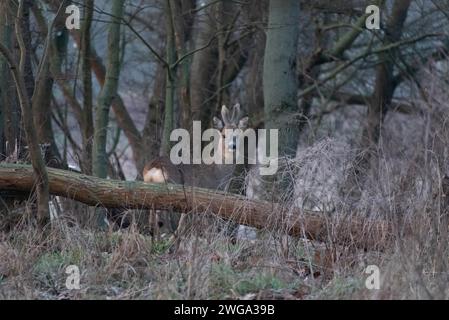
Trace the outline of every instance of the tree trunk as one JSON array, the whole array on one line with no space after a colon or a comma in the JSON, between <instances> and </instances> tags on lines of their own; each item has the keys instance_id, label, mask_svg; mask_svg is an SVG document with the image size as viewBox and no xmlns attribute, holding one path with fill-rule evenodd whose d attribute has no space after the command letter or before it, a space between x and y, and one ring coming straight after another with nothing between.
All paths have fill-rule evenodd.
<instances>
[{"instance_id":1,"label":"tree trunk","mask_svg":"<svg viewBox=\"0 0 449 320\"><path fill-rule=\"evenodd\" d=\"M48 204L49 200L48 181L47 171L42 157L34 124L30 98L26 88L24 75L25 69L25 61L28 53L22 36L23 32L19 23L16 26L16 35L18 40L20 51L20 64L17 66L11 53L7 48L0 43L0 52L5 58L9 64L16 87L23 118L23 125L29 150L30 157L33 168L34 178L33 180L36 186L37 194L37 218L39 223L42 224L47 220L49 212L49 208ZM19 22L22 18L23 10L23 2L19 3L18 14Z\"/></svg>"},{"instance_id":2,"label":"tree trunk","mask_svg":"<svg viewBox=\"0 0 449 320\"><path fill-rule=\"evenodd\" d=\"M93 154L93 174L98 177L102 178L106 178L108 165L107 153L106 148L110 106L117 95L120 69L120 27L124 9L124 0L114 0L112 5L111 20L109 29L108 48L108 66L106 72L106 79L98 100L95 123L94 143Z\"/></svg>"},{"instance_id":3,"label":"tree trunk","mask_svg":"<svg viewBox=\"0 0 449 320\"><path fill-rule=\"evenodd\" d=\"M111 20L109 28L108 43L108 54L105 81L98 99L97 103L93 145L92 166L93 175L102 178L106 178L108 173L109 160L107 150L106 151L109 117L109 113L111 105L118 95L118 90L120 70L120 27L124 12L124 4L125 0L114 0L112 3ZM100 228L105 229L107 226L106 212L102 208L98 208L97 213L97 221Z\"/></svg>"},{"instance_id":4,"label":"tree trunk","mask_svg":"<svg viewBox=\"0 0 449 320\"><path fill-rule=\"evenodd\" d=\"M15 26L19 26L22 31L22 35L23 43L27 49L27 52L23 62L24 78L26 89L29 99L31 99L34 92L34 87L35 81L33 73L32 64L32 54L31 49L33 48L32 43L31 35L30 18L31 7L33 6L33 0L22 0L21 2L23 3L22 16L17 25Z\"/></svg>"},{"instance_id":5,"label":"tree trunk","mask_svg":"<svg viewBox=\"0 0 449 320\"><path fill-rule=\"evenodd\" d=\"M51 194L68 198L93 206L101 205L110 208L148 209L165 210L171 208L184 212L191 212L197 214L212 213L222 218L241 224L263 229L282 231L297 237L306 237L312 240L323 241L329 241L329 233L335 237L332 242L369 250L384 250L392 236L392 225L383 220L375 221L352 217L348 219L333 220L326 216L319 213L302 212L298 209L294 209L291 216L282 216L277 213L285 211L277 204L261 201L250 200L244 197L211 190L196 188L186 188L180 185L143 183L135 181L131 182L108 180L53 168L48 169ZM29 191L33 188L32 170L30 166L13 164L0 164L0 190Z\"/></svg>"},{"instance_id":6,"label":"tree trunk","mask_svg":"<svg viewBox=\"0 0 449 320\"><path fill-rule=\"evenodd\" d=\"M355 157L353 168L348 175L347 179L343 185L342 190L345 195L353 201L357 201L360 197L361 193L361 187L372 164L373 155L375 154L381 132L381 127L387 112L391 104L396 86L394 82L394 64L398 54L398 48L393 49L379 54L379 60L383 62L378 65L376 71L375 88L368 105L368 109L366 121L366 126L363 131L360 143L360 148L361 152ZM401 38L404 25L411 2L411 0L396 0L393 5L391 15L387 23L383 43L383 47L398 42Z\"/></svg>"},{"instance_id":7,"label":"tree trunk","mask_svg":"<svg viewBox=\"0 0 449 320\"><path fill-rule=\"evenodd\" d=\"M264 121L263 79L263 55L260 53L264 51L266 44L266 36L263 30L256 29L256 30L250 39L250 48L247 63L248 67L244 81L245 91L244 89L245 101L245 106L248 113L251 117L251 121L255 128L261 128ZM247 12L248 20L256 26L261 17L265 17L268 11L267 5L261 5L260 1L253 0L246 10Z\"/></svg>"},{"instance_id":8,"label":"tree trunk","mask_svg":"<svg viewBox=\"0 0 449 320\"><path fill-rule=\"evenodd\" d=\"M174 65L177 57L175 41L174 26L172 16L173 14L171 6L171 1L166 0L166 6L165 10L166 20L166 36L167 40L166 47L166 60L168 64L166 68L166 77L164 118L164 122L161 147L160 156L167 156L170 151L170 135L174 128L174 113L175 95L177 75L177 69Z\"/></svg>"},{"instance_id":9,"label":"tree trunk","mask_svg":"<svg viewBox=\"0 0 449 320\"><path fill-rule=\"evenodd\" d=\"M159 64L156 71L153 88L152 89L152 96L149 103L148 113L147 114L144 127L142 133L142 140L143 150L142 159L143 163L137 166L139 175L141 173L146 162L154 159L159 156L160 150L161 149L163 116L162 112L165 99L164 97L166 80L166 73L162 64Z\"/></svg>"},{"instance_id":10,"label":"tree trunk","mask_svg":"<svg viewBox=\"0 0 449 320\"><path fill-rule=\"evenodd\" d=\"M298 115L297 93L298 87L296 61L299 32L299 23L300 9L298 0L270 0L268 27L264 59L263 81L265 126L268 130L273 129L278 131L278 152L280 158L292 158L296 156L299 135ZM266 178L261 190L264 194L257 195L261 197L273 197L274 201L281 201L279 197L283 197L283 201L288 200L294 188L293 174L287 175L273 175ZM267 146L270 151L269 140L267 136ZM276 190L281 192L272 192Z\"/></svg>"},{"instance_id":11,"label":"tree trunk","mask_svg":"<svg viewBox=\"0 0 449 320\"><path fill-rule=\"evenodd\" d=\"M211 119L210 115L215 113L213 101L207 101L215 90L214 84L211 78L213 74L218 61L215 52L216 50L216 42L212 41L208 47L207 45L215 33L214 21L211 15L211 6L198 10L195 16L194 28L194 48L205 48L193 54L190 75L190 100L192 120L198 121L202 121L204 127L208 127L209 123ZM205 6L212 2L212 0L205 0Z\"/></svg>"},{"instance_id":12,"label":"tree trunk","mask_svg":"<svg viewBox=\"0 0 449 320\"><path fill-rule=\"evenodd\" d=\"M188 50L188 44L191 37L192 30L193 14L191 12L195 6L195 1L189 0L169 0L171 5L176 49L179 57L184 56ZM179 71L177 88L178 86L178 98L180 113L180 121L181 127L188 129L191 125L190 88L190 69L191 59L190 57L183 60L178 67Z\"/></svg>"},{"instance_id":13,"label":"tree trunk","mask_svg":"<svg viewBox=\"0 0 449 320\"><path fill-rule=\"evenodd\" d=\"M54 57L52 53L53 48L59 37L59 28L56 33L53 26L60 24L64 16L60 11L50 26L42 13L42 9L37 6L33 6L32 9L41 33L47 37L46 47L44 49L36 76L32 101L33 117L37 132L39 143L45 147L45 155L44 157L46 165L56 167L62 168L66 166L66 161L61 156L56 144L52 127L52 111L51 107L52 103L54 81L56 74L51 71L53 67L60 69L61 57Z\"/></svg>"},{"instance_id":14,"label":"tree trunk","mask_svg":"<svg viewBox=\"0 0 449 320\"><path fill-rule=\"evenodd\" d=\"M363 135L363 142L364 146L376 145L380 136L380 129L385 115L391 103L394 93L394 64L398 54L397 48L390 51L386 51L379 55L379 60L383 62L377 68L375 86L372 98L368 108L367 123L367 127ZM383 45L387 46L400 40L401 38L404 25L411 2L411 0L396 0L393 5L392 12L387 24L383 41Z\"/></svg>"},{"instance_id":15,"label":"tree trunk","mask_svg":"<svg viewBox=\"0 0 449 320\"><path fill-rule=\"evenodd\" d=\"M0 161L3 161L7 155L6 140L6 114L10 106L10 102L8 98L8 90L10 82L7 61L0 55ZM0 8L3 12L0 13L0 43L3 43L10 51L10 45L11 29L8 25L8 21L6 15L6 6L4 9L0 4Z\"/></svg>"},{"instance_id":16,"label":"tree trunk","mask_svg":"<svg viewBox=\"0 0 449 320\"><path fill-rule=\"evenodd\" d=\"M54 167L63 167L62 159L56 144L54 137L51 118L51 107L52 93L54 81L50 71L49 60L43 62L41 79L38 80L33 97L32 105L34 122L36 127L38 139L39 143L44 147L45 153L44 157L46 165Z\"/></svg>"},{"instance_id":17,"label":"tree trunk","mask_svg":"<svg viewBox=\"0 0 449 320\"><path fill-rule=\"evenodd\" d=\"M296 60L299 31L299 1L295 0L271 0L269 8L269 17L266 46L265 50L263 80L265 111L265 125L267 129L279 129L279 155L295 157L298 138L298 122L291 120L297 117L298 110L297 95L298 86L296 72Z\"/></svg>"},{"instance_id":18,"label":"tree trunk","mask_svg":"<svg viewBox=\"0 0 449 320\"><path fill-rule=\"evenodd\" d=\"M10 159L17 159L22 154L23 144L22 130L20 122L21 116L21 112L20 107L17 101L16 89L10 72L8 63L0 54L0 105L3 111L3 129L5 148L4 155ZM14 34L14 15L11 4L7 2L0 3L0 33L0 42L11 52L13 52Z\"/></svg>"},{"instance_id":19,"label":"tree trunk","mask_svg":"<svg viewBox=\"0 0 449 320\"><path fill-rule=\"evenodd\" d=\"M121 97L118 93L112 102L112 106L118 125L122 129L130 144L133 153L133 157L139 172L143 170L144 164L142 150L142 137L125 106ZM96 78L101 86L104 86L106 79L106 69L101 59L96 52L95 48L92 46L91 55L91 59L92 69ZM71 34L78 45L81 46L81 39L77 33L72 32Z\"/></svg>"},{"instance_id":20,"label":"tree trunk","mask_svg":"<svg viewBox=\"0 0 449 320\"><path fill-rule=\"evenodd\" d=\"M84 93L83 102L82 136L83 142L83 150L82 161L84 172L91 175L92 169L92 139L94 134L93 121L93 102L91 64L91 27L93 16L94 0L85 0L85 19L83 27L81 52L82 58L82 76Z\"/></svg>"}]
</instances>

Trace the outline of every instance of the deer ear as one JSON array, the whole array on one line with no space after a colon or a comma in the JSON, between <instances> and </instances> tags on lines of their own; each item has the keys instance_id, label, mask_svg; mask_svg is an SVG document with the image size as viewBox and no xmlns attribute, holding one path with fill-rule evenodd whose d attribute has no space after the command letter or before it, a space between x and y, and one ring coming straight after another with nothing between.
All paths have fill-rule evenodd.
<instances>
[{"instance_id":1,"label":"deer ear","mask_svg":"<svg viewBox=\"0 0 449 320\"><path fill-rule=\"evenodd\" d=\"M215 128L219 130L222 130L224 126L223 127L223 122L218 118L217 117L213 117L213 121L214 127Z\"/></svg>"},{"instance_id":2,"label":"deer ear","mask_svg":"<svg viewBox=\"0 0 449 320\"><path fill-rule=\"evenodd\" d=\"M240 119L239 124L239 129L244 130L248 127L249 118L247 117L243 117L245 118Z\"/></svg>"},{"instance_id":3,"label":"deer ear","mask_svg":"<svg viewBox=\"0 0 449 320\"><path fill-rule=\"evenodd\" d=\"M230 123L229 113L229 109L224 105L222 107L221 113L223 121L225 124L228 123Z\"/></svg>"}]
</instances>

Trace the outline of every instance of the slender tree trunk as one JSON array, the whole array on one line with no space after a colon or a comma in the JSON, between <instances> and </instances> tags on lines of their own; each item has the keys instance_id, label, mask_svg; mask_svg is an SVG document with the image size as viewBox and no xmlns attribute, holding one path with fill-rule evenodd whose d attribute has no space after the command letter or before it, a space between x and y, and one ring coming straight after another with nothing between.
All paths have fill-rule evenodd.
<instances>
[{"instance_id":1,"label":"slender tree trunk","mask_svg":"<svg viewBox=\"0 0 449 320\"><path fill-rule=\"evenodd\" d=\"M34 87L35 81L33 73L32 64L32 54L31 50L32 46L30 19L31 8L33 5L33 0L21 0L23 3L23 11L22 18L18 22L22 31L24 46L28 49L25 58L23 62L24 74L24 79L28 96L30 100L34 92Z\"/></svg>"},{"instance_id":2,"label":"slender tree trunk","mask_svg":"<svg viewBox=\"0 0 449 320\"><path fill-rule=\"evenodd\" d=\"M6 117L7 110L11 108L9 99L8 98L8 92L10 81L7 61L0 55L0 145L0 161L4 160L7 155L7 148L6 143L7 139L6 134L6 122L7 116ZM0 43L3 43L10 51L10 45L11 29L8 24L7 14L6 10L7 10L5 3L0 6L1 13L0 11Z\"/></svg>"},{"instance_id":3,"label":"slender tree trunk","mask_svg":"<svg viewBox=\"0 0 449 320\"><path fill-rule=\"evenodd\" d=\"M110 106L117 95L120 69L120 25L124 10L124 0L114 0L112 4L111 19L109 30L108 47L108 63L106 71L106 77L104 85L98 99L96 114L94 139L93 158L93 174L98 177L105 178L107 175L107 170L108 162L106 148Z\"/></svg>"},{"instance_id":4,"label":"slender tree trunk","mask_svg":"<svg viewBox=\"0 0 449 320\"><path fill-rule=\"evenodd\" d=\"M85 0L85 17L81 40L82 44L81 48L82 52L82 74L84 93L83 117L82 126L83 150L83 162L84 171L89 175L92 171L92 140L94 132L93 125L92 83L91 66L91 27L93 16L94 0Z\"/></svg>"},{"instance_id":5,"label":"slender tree trunk","mask_svg":"<svg viewBox=\"0 0 449 320\"><path fill-rule=\"evenodd\" d=\"M109 118L109 113L111 105L118 95L118 91L120 68L120 27L124 12L124 4L125 0L114 0L112 3L111 20L109 28L108 43L108 53L106 73L104 85L98 98L96 113L94 133L92 164L92 169L93 175L102 178L107 178L109 162L108 155L106 149ZM97 223L100 228L105 229L107 226L106 212L100 207L97 212Z\"/></svg>"},{"instance_id":6,"label":"slender tree trunk","mask_svg":"<svg viewBox=\"0 0 449 320\"><path fill-rule=\"evenodd\" d=\"M194 1L190 0L170 0L170 3L172 11L172 15L171 17L173 22L176 50L180 57L185 55L188 50L188 43L191 37L192 25L191 21L193 15L189 13L194 7ZM185 59L179 66L178 87L178 98L180 109L180 123L183 128L189 129L191 125L190 89L190 81L189 74L191 61L191 57Z\"/></svg>"},{"instance_id":7,"label":"slender tree trunk","mask_svg":"<svg viewBox=\"0 0 449 320\"><path fill-rule=\"evenodd\" d=\"M213 101L207 101L210 97L212 92L215 92L215 84L211 79L217 64L217 56L213 53L216 49L216 41L212 41L209 46L206 46L215 34L214 22L211 16L211 7L199 10L196 14L194 26L194 48L205 48L193 55L190 74L190 98L191 112L192 120L202 121L205 126L211 119L210 115L214 113L214 106ZM205 4L212 2L212 0L206 0Z\"/></svg>"},{"instance_id":8,"label":"slender tree trunk","mask_svg":"<svg viewBox=\"0 0 449 320\"><path fill-rule=\"evenodd\" d=\"M170 0L166 0L166 30L167 34L166 55L166 60L169 66L165 69L167 73L166 78L166 87L164 117L164 123L162 139L161 150L160 155L168 155L170 148L170 135L174 128L174 110L177 74L177 68L173 66L177 58L175 39L174 28L172 16L173 15Z\"/></svg>"},{"instance_id":9,"label":"slender tree trunk","mask_svg":"<svg viewBox=\"0 0 449 320\"><path fill-rule=\"evenodd\" d=\"M226 48L228 35L227 32L219 32L217 36L217 40L218 44L217 46L218 56L217 71L216 84L217 96L215 106L216 104L215 110L219 110L223 104L224 96L222 88L224 84L224 71L226 66L227 52ZM228 25L230 21L228 16L230 3L218 2L215 8L215 20L217 21L218 29L222 26L224 27Z\"/></svg>"},{"instance_id":10,"label":"slender tree trunk","mask_svg":"<svg viewBox=\"0 0 449 320\"><path fill-rule=\"evenodd\" d=\"M154 159L159 155L161 147L161 141L163 121L163 107L165 99L165 95L166 73L162 64L159 64L157 69L153 87L152 90L152 96L149 103L149 107L143 131L142 130L143 149L144 151L142 159L144 164L137 168L142 168L146 162ZM139 173L143 172L139 169Z\"/></svg>"},{"instance_id":11,"label":"slender tree trunk","mask_svg":"<svg viewBox=\"0 0 449 320\"><path fill-rule=\"evenodd\" d=\"M17 102L16 88L10 72L8 63L0 54L0 105L3 111L3 129L5 148L3 154L11 160L13 159L17 160L20 154L22 154L19 149L22 148L21 126L20 122L21 116L20 106ZM0 42L11 52L13 52L14 34L14 16L11 4L7 2L0 3Z\"/></svg>"},{"instance_id":12,"label":"slender tree trunk","mask_svg":"<svg viewBox=\"0 0 449 320\"><path fill-rule=\"evenodd\" d=\"M52 112L51 107L52 93L54 81L50 71L49 60L43 62L41 79L40 79L35 87L35 91L32 102L33 116L39 142L44 147L45 153L44 159L46 164L53 167L65 167L55 141L53 131L51 117Z\"/></svg>"}]
</instances>

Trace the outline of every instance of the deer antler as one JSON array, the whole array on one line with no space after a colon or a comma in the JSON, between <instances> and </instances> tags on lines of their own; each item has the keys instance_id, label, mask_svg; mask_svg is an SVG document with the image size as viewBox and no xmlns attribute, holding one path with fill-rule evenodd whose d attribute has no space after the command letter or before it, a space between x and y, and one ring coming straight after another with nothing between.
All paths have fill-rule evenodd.
<instances>
[{"instance_id":1,"label":"deer antler","mask_svg":"<svg viewBox=\"0 0 449 320\"><path fill-rule=\"evenodd\" d=\"M224 104L222 107L221 113L223 122L226 124L227 124L231 123L229 117L229 110Z\"/></svg>"},{"instance_id":2,"label":"deer antler","mask_svg":"<svg viewBox=\"0 0 449 320\"><path fill-rule=\"evenodd\" d=\"M232 113L232 121L233 123L237 123L240 119L241 115L241 111L240 104L238 103L234 105Z\"/></svg>"}]
</instances>

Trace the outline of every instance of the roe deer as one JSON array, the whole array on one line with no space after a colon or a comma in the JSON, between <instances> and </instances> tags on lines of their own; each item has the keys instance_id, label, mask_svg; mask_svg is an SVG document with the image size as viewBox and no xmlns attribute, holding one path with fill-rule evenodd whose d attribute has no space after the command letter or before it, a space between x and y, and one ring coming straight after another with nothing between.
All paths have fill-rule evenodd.
<instances>
[{"instance_id":1,"label":"roe deer","mask_svg":"<svg viewBox=\"0 0 449 320\"><path fill-rule=\"evenodd\" d=\"M221 138L218 142L218 152L223 164L184 164L174 165L168 157L160 157L146 164L143 170L143 176L144 182L163 183L171 183L182 184L188 186L198 187L211 189L226 190L235 170L236 164L225 164L226 159L233 159L237 146L238 140L240 135L233 133L234 137L226 137L227 129L240 129L244 131L247 127L248 123L248 117L242 117L240 107L237 103L232 109L232 113L226 106L223 106L221 111L222 121L216 117L213 117L214 127L222 132ZM229 141L226 146L225 141Z\"/></svg>"},{"instance_id":2,"label":"roe deer","mask_svg":"<svg viewBox=\"0 0 449 320\"><path fill-rule=\"evenodd\" d=\"M214 127L221 131L221 137L218 143L218 154L223 164L181 164L177 165L173 164L169 157L159 157L152 161L146 164L143 170L143 176L144 182L153 183L170 183L179 184L191 187L198 187L226 191L228 188L237 166L234 161L228 161L235 164L225 164L226 159L232 160L236 151L239 140L243 136L236 133L235 129L245 130L248 125L248 117L242 117L242 112L238 103L230 110L225 106L222 107L221 114L222 120L216 117L213 118ZM234 134L230 137L226 137L226 134ZM180 227L183 222L179 222ZM233 129L231 131L226 129Z\"/></svg>"}]
</instances>

